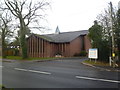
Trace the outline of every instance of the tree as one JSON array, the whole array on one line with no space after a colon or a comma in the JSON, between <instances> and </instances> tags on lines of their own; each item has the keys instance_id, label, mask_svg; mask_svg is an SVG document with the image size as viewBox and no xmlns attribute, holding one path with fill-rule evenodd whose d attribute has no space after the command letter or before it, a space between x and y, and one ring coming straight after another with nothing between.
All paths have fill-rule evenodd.
<instances>
[{"instance_id":1,"label":"tree","mask_svg":"<svg viewBox=\"0 0 120 90\"><path fill-rule=\"evenodd\" d=\"M4 14L3 12L1 16L0 14L0 30L1 34L2 46L2 57L5 58L6 57L5 52L7 47L6 46L6 40L10 35L11 37L13 32L10 30L10 23L12 20L10 14L9 16L7 12L4 12Z\"/></svg>"},{"instance_id":2,"label":"tree","mask_svg":"<svg viewBox=\"0 0 120 90\"><path fill-rule=\"evenodd\" d=\"M104 61L108 61L109 55L109 51L108 42L107 41L103 39L103 27L99 25L98 25L97 21L94 21L94 25L90 28L89 27L89 32L88 36L91 40L93 49L94 48L98 48L98 60Z\"/></svg>"},{"instance_id":3,"label":"tree","mask_svg":"<svg viewBox=\"0 0 120 90\"><path fill-rule=\"evenodd\" d=\"M120 61L120 9L118 9L117 14L117 18L115 31L115 36L117 37L115 37L118 50L118 56Z\"/></svg>"},{"instance_id":4,"label":"tree","mask_svg":"<svg viewBox=\"0 0 120 90\"><path fill-rule=\"evenodd\" d=\"M38 2L35 4L31 1L32 2L28 2L25 0L19 0L21 1L17 0L4 0L5 2L5 6L6 4L8 11L9 9L11 13L17 18L18 18L20 25L20 44L22 52L22 57L23 59L28 57L27 55L27 51L26 36L26 32L29 27L30 23L33 23L34 22L38 24L39 20L39 19L43 18L43 17L42 13L44 12L40 13L40 11L42 11L46 10L46 7L49 6L49 2L44 1ZM42 28L39 26L35 27L37 26L34 27L37 28Z\"/></svg>"},{"instance_id":5,"label":"tree","mask_svg":"<svg viewBox=\"0 0 120 90\"><path fill-rule=\"evenodd\" d=\"M102 26L98 25L97 21L94 21L94 25L90 28L89 29L89 35L88 33L89 38L93 41L91 41L92 43L92 47L95 48L99 45L99 42L101 42L102 36Z\"/></svg>"},{"instance_id":6,"label":"tree","mask_svg":"<svg viewBox=\"0 0 120 90\"><path fill-rule=\"evenodd\" d=\"M114 41L115 43L114 42L115 46L114 44L115 48L114 49L115 53L119 53L115 55L117 56L118 54L119 58L120 61L120 38L119 40L120 36L120 11L113 7L112 4L110 1L111 6L110 4L108 7L108 9L105 9L104 13L103 13L98 16L97 17L98 20L100 24L103 28L103 36L104 40L108 41L109 42L110 52L110 56L112 56L112 48L113 50L112 45L112 31L113 30ZM111 22L111 17L112 19L112 24ZM111 26L112 25L112 29L111 31ZM117 52L116 50L117 48Z\"/></svg>"}]
</instances>

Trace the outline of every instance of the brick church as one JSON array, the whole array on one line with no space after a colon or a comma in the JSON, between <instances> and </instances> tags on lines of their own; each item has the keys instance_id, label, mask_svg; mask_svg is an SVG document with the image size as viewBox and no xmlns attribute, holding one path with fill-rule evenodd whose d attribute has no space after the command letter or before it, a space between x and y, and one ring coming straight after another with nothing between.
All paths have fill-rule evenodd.
<instances>
[{"instance_id":1,"label":"brick church","mask_svg":"<svg viewBox=\"0 0 120 90\"><path fill-rule=\"evenodd\" d=\"M56 55L60 55L64 57L71 57L75 55L77 53L79 53L84 50L84 51L88 52L88 50L91 46L90 41L87 36L88 32L88 30L79 31L69 32L60 32L59 28L57 26L56 31L54 34L49 34L43 35L33 34L27 38L28 52L28 56L31 57L55 57Z\"/></svg>"}]
</instances>

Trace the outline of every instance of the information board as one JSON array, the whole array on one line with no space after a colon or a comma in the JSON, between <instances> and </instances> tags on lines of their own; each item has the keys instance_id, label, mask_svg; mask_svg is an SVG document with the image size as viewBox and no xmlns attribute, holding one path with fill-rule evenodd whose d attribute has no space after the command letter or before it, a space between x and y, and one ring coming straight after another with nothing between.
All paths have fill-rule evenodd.
<instances>
[{"instance_id":1,"label":"information board","mask_svg":"<svg viewBox=\"0 0 120 90\"><path fill-rule=\"evenodd\" d=\"M99 58L98 57L98 49L96 48L93 48L89 49L89 51L88 58L95 59Z\"/></svg>"}]
</instances>

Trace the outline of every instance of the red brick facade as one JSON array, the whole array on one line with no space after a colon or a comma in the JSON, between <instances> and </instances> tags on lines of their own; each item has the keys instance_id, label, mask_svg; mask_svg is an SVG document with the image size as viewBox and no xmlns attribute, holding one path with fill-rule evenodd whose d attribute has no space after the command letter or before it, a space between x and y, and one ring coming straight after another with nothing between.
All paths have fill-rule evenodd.
<instances>
[{"instance_id":1,"label":"red brick facade","mask_svg":"<svg viewBox=\"0 0 120 90\"><path fill-rule=\"evenodd\" d=\"M33 34L34 35L32 35L27 39L28 49L28 56L31 57L55 57L55 55L59 54L65 57L71 57L75 55L77 53L79 53L83 50L88 51L88 50L91 46L90 41L87 37L86 35L77 37L73 40L69 42L65 42L61 43L60 41L60 43L50 42L46 40L43 38L37 36Z\"/></svg>"}]
</instances>

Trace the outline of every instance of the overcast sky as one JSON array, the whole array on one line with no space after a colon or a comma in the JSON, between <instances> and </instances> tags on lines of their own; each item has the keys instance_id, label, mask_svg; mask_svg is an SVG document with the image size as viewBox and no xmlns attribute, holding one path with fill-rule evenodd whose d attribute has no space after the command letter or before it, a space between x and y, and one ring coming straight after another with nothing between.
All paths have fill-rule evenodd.
<instances>
[{"instance_id":1,"label":"overcast sky","mask_svg":"<svg viewBox=\"0 0 120 90\"><path fill-rule=\"evenodd\" d=\"M107 4L111 1L113 4L113 6L117 7L119 0L50 0L52 9L48 11L50 12L47 12L48 16L47 17L47 23L50 29L53 29L48 33L53 33L58 25L61 32L74 31L83 30L87 30L93 25L93 21L96 20L97 15L101 14L104 10L104 9L108 7L109 4Z\"/></svg>"}]
</instances>

